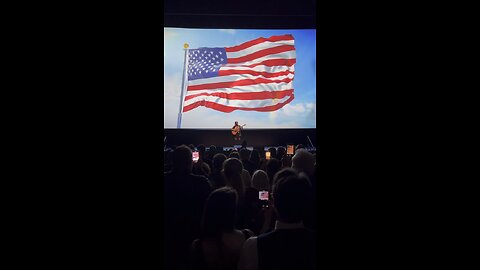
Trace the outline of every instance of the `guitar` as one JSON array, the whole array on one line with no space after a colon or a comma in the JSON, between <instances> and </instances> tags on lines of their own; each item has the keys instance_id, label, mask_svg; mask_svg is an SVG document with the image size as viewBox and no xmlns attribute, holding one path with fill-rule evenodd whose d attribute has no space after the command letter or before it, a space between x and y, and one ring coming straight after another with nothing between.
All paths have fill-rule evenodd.
<instances>
[{"instance_id":1,"label":"guitar","mask_svg":"<svg viewBox=\"0 0 480 270\"><path fill-rule=\"evenodd\" d=\"M231 132L233 136L234 134L234 136L238 134L236 133L239 133L241 129L241 127L246 126L246 124L245 124L241 126L236 126L234 129L233 127Z\"/></svg>"}]
</instances>

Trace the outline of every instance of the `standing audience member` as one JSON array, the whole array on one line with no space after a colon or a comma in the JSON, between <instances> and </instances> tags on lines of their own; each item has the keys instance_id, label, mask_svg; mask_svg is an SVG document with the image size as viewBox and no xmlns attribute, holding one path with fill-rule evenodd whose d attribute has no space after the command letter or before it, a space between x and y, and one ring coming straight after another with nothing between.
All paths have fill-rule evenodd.
<instances>
[{"instance_id":1,"label":"standing audience member","mask_svg":"<svg viewBox=\"0 0 480 270\"><path fill-rule=\"evenodd\" d=\"M259 150L253 149L250 154L250 158L249 160L254 166L255 170L259 169L260 161L260 155L258 151Z\"/></svg>"},{"instance_id":2,"label":"standing audience member","mask_svg":"<svg viewBox=\"0 0 480 270\"><path fill-rule=\"evenodd\" d=\"M301 173L305 173L308 177L313 191L317 190L316 189L316 179L314 175L315 171L315 161L313 155L305 149L299 149L295 154L292 159L292 168L296 170L297 172ZM316 197L314 196L311 204L306 209L308 214L304 220L305 226L312 229L316 228L316 214L315 216L316 208Z\"/></svg>"},{"instance_id":3,"label":"standing audience member","mask_svg":"<svg viewBox=\"0 0 480 270\"><path fill-rule=\"evenodd\" d=\"M274 175L273 181L273 185L275 185L276 181L278 181L278 179L291 176L297 176L299 175L297 171L295 169L291 168L285 168L283 169L282 169Z\"/></svg>"},{"instance_id":4,"label":"standing audience member","mask_svg":"<svg viewBox=\"0 0 480 270\"><path fill-rule=\"evenodd\" d=\"M250 187L251 185L251 175L244 167L241 174L241 177L244 183L244 187ZM232 151L229 156L229 158L235 158L239 160L240 160L240 154L236 151ZM243 166L243 163L242 164Z\"/></svg>"},{"instance_id":5,"label":"standing audience member","mask_svg":"<svg viewBox=\"0 0 480 270\"><path fill-rule=\"evenodd\" d=\"M254 164L249 160L250 155L250 151L248 149L244 148L240 150L239 154L240 156L240 160L241 160L244 167L250 174L251 175L253 175L256 169Z\"/></svg>"},{"instance_id":6,"label":"standing audience member","mask_svg":"<svg viewBox=\"0 0 480 270\"><path fill-rule=\"evenodd\" d=\"M185 269L186 265L184 258L188 251L190 245L193 240L199 237L200 229L200 222L205 201L212 190L207 178L192 174L192 168L193 166L191 149L183 145L176 148L173 153L173 170L165 173L164 185L165 189L164 195L165 231L166 269Z\"/></svg>"},{"instance_id":7,"label":"standing audience member","mask_svg":"<svg viewBox=\"0 0 480 270\"><path fill-rule=\"evenodd\" d=\"M298 149L292 159L292 168L296 169L299 172L304 172L310 179L310 181L313 181L314 166L315 162L313 155L306 150L304 149Z\"/></svg>"},{"instance_id":8,"label":"standing audience member","mask_svg":"<svg viewBox=\"0 0 480 270\"><path fill-rule=\"evenodd\" d=\"M281 162L275 158L271 158L273 159L268 160L266 166L266 171L270 181L270 185L272 185L274 175L281 169Z\"/></svg>"},{"instance_id":9,"label":"standing audience member","mask_svg":"<svg viewBox=\"0 0 480 270\"><path fill-rule=\"evenodd\" d=\"M257 170L253 175L252 180L252 187L246 189L245 198L246 213L245 216L246 223L246 227L252 229L255 234L259 234L267 231L270 227L271 220L266 221L266 216L265 205L259 198L259 191L266 191L270 192L269 177L268 179L267 173L261 170Z\"/></svg>"},{"instance_id":10,"label":"standing audience member","mask_svg":"<svg viewBox=\"0 0 480 270\"><path fill-rule=\"evenodd\" d=\"M226 186L226 181L224 176L222 172L223 168L223 164L224 162L227 158L224 154L220 153L218 153L213 157L212 166L213 166L211 175L210 176L210 180L211 184L214 189L220 188Z\"/></svg>"},{"instance_id":11,"label":"standing audience member","mask_svg":"<svg viewBox=\"0 0 480 270\"><path fill-rule=\"evenodd\" d=\"M290 168L292 165L292 157L289 155L284 155L284 156L281 161L282 163L282 168Z\"/></svg>"},{"instance_id":12,"label":"standing audience member","mask_svg":"<svg viewBox=\"0 0 480 270\"><path fill-rule=\"evenodd\" d=\"M278 217L274 231L254 237L249 238L245 243L241 254L238 269L241 270L255 270L260 269L264 270L291 269L300 269L304 270L315 269L315 264L316 248L315 241L316 237L314 232L304 227L303 220L305 206L308 205L311 198L311 188L307 179L297 176L278 178L273 188L273 205Z\"/></svg>"},{"instance_id":13,"label":"standing audience member","mask_svg":"<svg viewBox=\"0 0 480 270\"><path fill-rule=\"evenodd\" d=\"M239 198L238 209L237 214L238 212L237 227L240 228L245 227L245 186L242 177L243 166L240 160L235 158L228 158L223 165L223 172L226 180L227 186L229 186L236 190Z\"/></svg>"},{"instance_id":14,"label":"standing audience member","mask_svg":"<svg viewBox=\"0 0 480 270\"><path fill-rule=\"evenodd\" d=\"M279 147L277 150L276 158L277 158L280 162L285 155L286 153L286 151L285 147Z\"/></svg>"},{"instance_id":15,"label":"standing audience member","mask_svg":"<svg viewBox=\"0 0 480 270\"><path fill-rule=\"evenodd\" d=\"M191 261L191 269L200 270L215 269L236 270L241 250L246 239L253 236L253 232L247 229L241 230L235 229L235 219L237 208L237 194L235 190L229 187L223 187L212 192L207 200L203 214L201 230L201 237L193 242L190 255Z\"/></svg>"},{"instance_id":16,"label":"standing audience member","mask_svg":"<svg viewBox=\"0 0 480 270\"><path fill-rule=\"evenodd\" d=\"M295 148L295 152L300 149L305 149L305 146L302 144L298 144Z\"/></svg>"}]
</instances>

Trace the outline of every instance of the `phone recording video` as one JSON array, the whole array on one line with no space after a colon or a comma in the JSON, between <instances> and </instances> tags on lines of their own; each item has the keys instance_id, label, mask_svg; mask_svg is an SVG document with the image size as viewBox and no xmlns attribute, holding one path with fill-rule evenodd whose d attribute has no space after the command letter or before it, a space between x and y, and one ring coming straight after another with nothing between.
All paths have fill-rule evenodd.
<instances>
[{"instance_id":1,"label":"phone recording video","mask_svg":"<svg viewBox=\"0 0 480 270\"><path fill-rule=\"evenodd\" d=\"M294 145L287 145L287 155L294 155Z\"/></svg>"},{"instance_id":2,"label":"phone recording video","mask_svg":"<svg viewBox=\"0 0 480 270\"><path fill-rule=\"evenodd\" d=\"M195 164L199 159L199 153L200 152L196 151L192 153L192 159Z\"/></svg>"},{"instance_id":3,"label":"phone recording video","mask_svg":"<svg viewBox=\"0 0 480 270\"><path fill-rule=\"evenodd\" d=\"M261 190L263 191L259 191L259 199L262 205L262 207L268 207L269 196L269 192L266 190Z\"/></svg>"},{"instance_id":4,"label":"phone recording video","mask_svg":"<svg viewBox=\"0 0 480 270\"><path fill-rule=\"evenodd\" d=\"M266 159L269 160L271 156L271 154L268 150L265 154L266 155Z\"/></svg>"}]
</instances>

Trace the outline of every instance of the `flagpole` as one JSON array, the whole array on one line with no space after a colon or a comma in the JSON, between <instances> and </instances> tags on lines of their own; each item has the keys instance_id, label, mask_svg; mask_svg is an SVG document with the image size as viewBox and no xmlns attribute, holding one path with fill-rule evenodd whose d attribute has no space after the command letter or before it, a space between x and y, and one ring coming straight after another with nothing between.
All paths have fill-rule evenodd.
<instances>
[{"instance_id":1,"label":"flagpole","mask_svg":"<svg viewBox=\"0 0 480 270\"><path fill-rule=\"evenodd\" d=\"M177 124L177 128L180 128L181 126L182 115L184 90L185 90L185 79L187 60L186 62L188 47L189 47L188 43L185 43L184 46L184 52L185 50L184 59L184 64L182 80L182 86L180 98L179 110Z\"/></svg>"}]
</instances>

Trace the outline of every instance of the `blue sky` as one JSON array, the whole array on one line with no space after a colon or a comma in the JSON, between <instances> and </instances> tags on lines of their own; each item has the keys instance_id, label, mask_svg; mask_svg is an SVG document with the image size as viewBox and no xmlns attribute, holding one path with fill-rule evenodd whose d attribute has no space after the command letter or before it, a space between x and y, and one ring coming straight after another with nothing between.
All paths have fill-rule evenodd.
<instances>
[{"instance_id":1,"label":"blue sky","mask_svg":"<svg viewBox=\"0 0 480 270\"><path fill-rule=\"evenodd\" d=\"M225 47L238 45L247 41L261 37L268 37L276 35L291 34L295 37L296 54L297 62L295 66L294 90L295 98L291 103L286 105L281 109L274 112L266 112L236 111L229 113L224 113L203 107L199 107L182 115L182 128L230 128L236 120L242 124L246 123L248 128L316 128L316 122L315 116L316 104L316 30L263 30L199 29L164 28L164 112L165 128L176 128L179 107L184 61L183 43L188 43L191 50L199 47Z\"/></svg>"}]
</instances>

